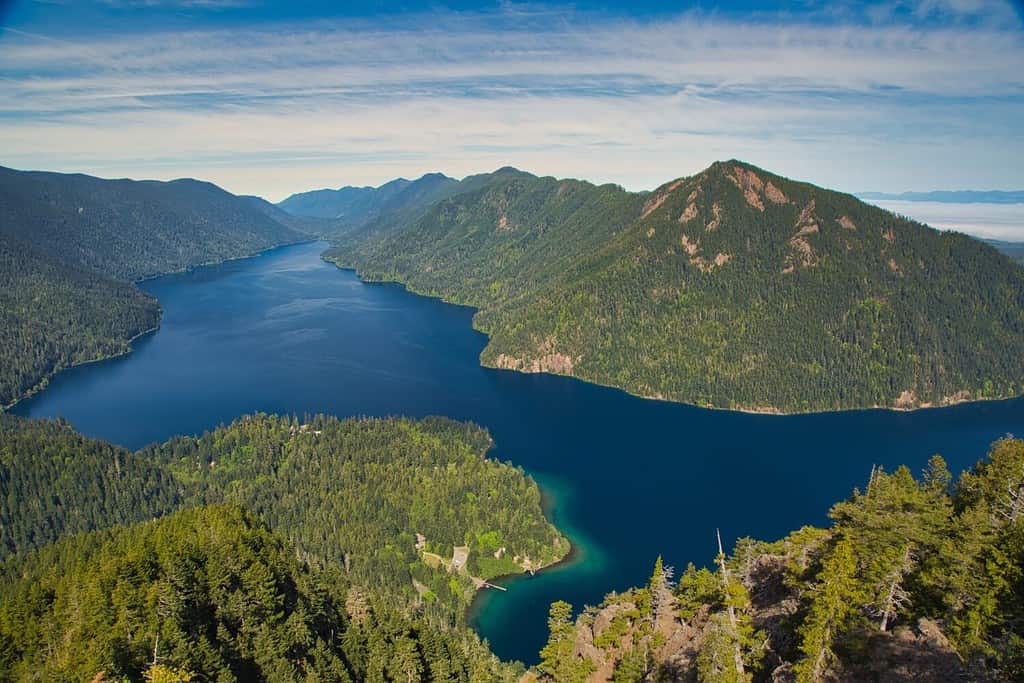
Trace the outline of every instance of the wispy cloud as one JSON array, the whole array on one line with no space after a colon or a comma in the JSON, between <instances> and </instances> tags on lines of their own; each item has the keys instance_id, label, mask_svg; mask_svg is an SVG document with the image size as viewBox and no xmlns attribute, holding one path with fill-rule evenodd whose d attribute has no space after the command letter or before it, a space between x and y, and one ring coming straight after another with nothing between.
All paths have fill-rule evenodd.
<instances>
[{"instance_id":1,"label":"wispy cloud","mask_svg":"<svg viewBox=\"0 0 1024 683\"><path fill-rule=\"evenodd\" d=\"M692 12L642 21L530 6L485 13L440 12L405 18L273 23L214 30L152 31L68 40L9 31L0 42L0 148L8 165L87 170L107 175L202 176L238 191L279 196L310 187L370 182L437 169L459 175L512 163L535 171L647 187L698 169L715 159L733 156L851 190L974 186L1024 186L1019 160L1024 150L1024 33L1010 5L979 0L927 0L862 7L826 6L803 15L742 17Z\"/></svg>"}]
</instances>

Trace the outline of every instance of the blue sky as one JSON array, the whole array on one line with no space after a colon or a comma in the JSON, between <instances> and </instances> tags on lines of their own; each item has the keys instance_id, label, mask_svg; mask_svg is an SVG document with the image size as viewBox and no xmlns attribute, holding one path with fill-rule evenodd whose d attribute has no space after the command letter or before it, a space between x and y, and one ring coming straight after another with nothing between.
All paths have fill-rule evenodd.
<instances>
[{"instance_id":1,"label":"blue sky","mask_svg":"<svg viewBox=\"0 0 1024 683\"><path fill-rule=\"evenodd\" d=\"M108 177L204 177L238 193L255 193L277 201L295 190L371 183L438 170L456 176L512 165L542 174L580 177L642 190L699 170L717 159L741 158L779 173L846 190L1024 189L1024 16L1019 5L999 0L886 0L882 2L702 3L582 1L571 4L508 2L267 2L257 0L0 0L0 165L86 172Z\"/></svg>"}]
</instances>

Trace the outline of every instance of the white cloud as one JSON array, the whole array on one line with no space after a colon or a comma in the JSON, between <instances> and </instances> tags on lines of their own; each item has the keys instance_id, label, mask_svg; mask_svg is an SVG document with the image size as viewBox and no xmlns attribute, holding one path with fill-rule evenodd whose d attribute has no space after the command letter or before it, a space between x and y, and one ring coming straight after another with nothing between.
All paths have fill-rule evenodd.
<instances>
[{"instance_id":1,"label":"white cloud","mask_svg":"<svg viewBox=\"0 0 1024 683\"><path fill-rule=\"evenodd\" d=\"M1020 168L1024 91L1024 35L988 25L917 28L892 22L824 24L794 20L753 23L693 14L655 22L631 22L523 9L491 15L436 14L389 27L351 22L119 36L70 41L9 34L0 45L0 144L6 164L136 176L193 175L210 179L236 191L279 196L312 187L371 182L433 170L462 174L513 164L535 171L647 187L731 156L847 189L925 189L935 186L1024 186ZM927 0L913 11L979 13L980 0Z\"/></svg>"}]
</instances>

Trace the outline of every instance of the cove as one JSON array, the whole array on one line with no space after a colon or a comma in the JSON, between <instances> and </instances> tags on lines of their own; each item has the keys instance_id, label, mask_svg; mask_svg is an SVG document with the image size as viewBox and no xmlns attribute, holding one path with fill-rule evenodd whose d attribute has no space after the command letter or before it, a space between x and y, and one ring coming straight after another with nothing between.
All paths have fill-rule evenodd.
<instances>
[{"instance_id":1,"label":"cove","mask_svg":"<svg viewBox=\"0 0 1024 683\"><path fill-rule=\"evenodd\" d=\"M492 456L522 466L542 484L552 520L574 541L574 559L539 574L503 580L510 590L482 592L473 609L473 623L501 657L534 663L545 640L548 603L561 598L579 607L599 602L605 593L646 582L658 553L681 571L689 561L708 564L715 554L715 529L720 527L726 544L743 535L770 540L804 524L825 524L828 506L864 484L873 464L892 468L904 462L917 473L933 453L943 453L955 475L984 454L990 442L1009 433L1024 434L1024 400L972 404L906 413L876 410L780 417L711 410L638 398L568 378L485 369L477 361L487 339L471 329L472 310L413 295L396 285L364 284L355 275L320 260L323 242L279 248L255 257L147 281L140 286L160 300L165 312L161 329L136 341L131 355L64 371L43 391L17 405L12 412L28 416L65 416L82 432L133 448L181 433L197 433L250 412L327 413L338 415L444 415L485 425L496 441Z\"/></svg>"}]
</instances>

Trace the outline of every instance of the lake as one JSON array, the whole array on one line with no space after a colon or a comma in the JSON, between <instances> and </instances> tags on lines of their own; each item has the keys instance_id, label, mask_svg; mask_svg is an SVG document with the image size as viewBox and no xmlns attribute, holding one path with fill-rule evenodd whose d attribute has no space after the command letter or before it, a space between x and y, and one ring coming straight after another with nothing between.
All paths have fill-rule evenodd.
<instances>
[{"instance_id":1,"label":"lake","mask_svg":"<svg viewBox=\"0 0 1024 683\"><path fill-rule=\"evenodd\" d=\"M828 506L865 482L873 465L909 465L917 473L933 453L943 453L955 474L986 453L988 443L1008 433L1024 434L1024 403L1021 399L912 412L866 411L779 417L712 410L642 399L568 378L483 369L477 360L487 338L471 329L472 310L413 295L396 285L367 284L319 258L325 243L280 248L258 256L149 281L140 286L160 300L165 312L161 329L136 341L131 355L62 372L46 390L19 404L12 412L28 416L65 416L82 432L134 448L181 433L199 433L252 411L348 415L445 415L486 425L497 443L492 456L522 466L542 484L553 521L574 540L575 560L537 575L506 580L509 590L482 593L473 610L473 623L501 657L534 663L545 640L548 603L560 598L579 606L598 603L606 592L646 582L658 553L681 571L689 560L702 565L714 559L716 527L728 543L743 535L770 540L804 524L825 523Z\"/></svg>"}]
</instances>

